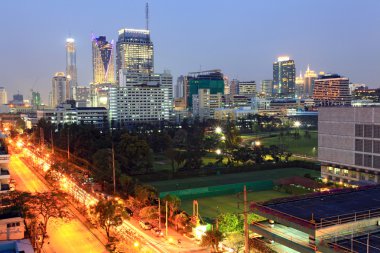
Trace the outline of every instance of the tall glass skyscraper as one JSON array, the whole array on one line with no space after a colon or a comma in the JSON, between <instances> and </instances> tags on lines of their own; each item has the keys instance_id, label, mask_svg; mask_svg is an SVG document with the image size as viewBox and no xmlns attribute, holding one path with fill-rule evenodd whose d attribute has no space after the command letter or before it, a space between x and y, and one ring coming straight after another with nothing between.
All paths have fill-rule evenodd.
<instances>
[{"instance_id":1,"label":"tall glass skyscraper","mask_svg":"<svg viewBox=\"0 0 380 253\"><path fill-rule=\"evenodd\" d=\"M67 77L70 89L69 91L70 93L68 97L73 98L74 98L75 93L75 89L78 85L77 80L77 76L76 57L76 53L75 40L72 38L68 38L66 41L66 77Z\"/></svg>"},{"instance_id":2,"label":"tall glass skyscraper","mask_svg":"<svg viewBox=\"0 0 380 253\"><path fill-rule=\"evenodd\" d=\"M115 83L115 75L113 49L114 48L113 41L109 42L106 40L106 36L100 36L96 39L93 35L92 42L92 51L93 73L93 84Z\"/></svg>"},{"instance_id":3,"label":"tall glass skyscraper","mask_svg":"<svg viewBox=\"0 0 380 253\"><path fill-rule=\"evenodd\" d=\"M153 59L154 55L153 50L153 43L150 38L150 30L125 29L119 30L119 35L118 40L116 46L117 54L116 56L117 80L119 80L119 74L123 68L130 72L144 74L152 74L154 71L154 63Z\"/></svg>"},{"instance_id":4,"label":"tall glass skyscraper","mask_svg":"<svg viewBox=\"0 0 380 253\"><path fill-rule=\"evenodd\" d=\"M274 96L282 98L294 98L295 94L295 86L296 70L294 60L290 60L288 56L278 57L278 61L273 63L273 82Z\"/></svg>"}]
</instances>

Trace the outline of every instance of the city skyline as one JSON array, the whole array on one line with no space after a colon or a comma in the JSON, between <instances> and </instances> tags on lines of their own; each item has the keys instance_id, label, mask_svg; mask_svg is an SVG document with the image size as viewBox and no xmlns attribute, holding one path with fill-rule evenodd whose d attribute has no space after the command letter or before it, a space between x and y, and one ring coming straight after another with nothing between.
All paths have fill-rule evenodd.
<instances>
[{"instance_id":1,"label":"city skyline","mask_svg":"<svg viewBox=\"0 0 380 253\"><path fill-rule=\"evenodd\" d=\"M231 79L254 80L258 83L262 80L271 78L273 62L281 55L289 55L295 62L297 73L305 70L309 63L315 71L335 72L347 77L353 82L365 83L372 87L378 87L380 83L377 79L376 72L380 68L378 47L380 40L380 33L373 24L379 23L380 19L377 13L380 3L376 1L367 1L365 6L358 1L311 1L307 3L300 1L253 3L244 0L240 4L224 1L218 2L217 9L212 8L213 3L202 3L202 8L197 7L201 2L178 3L174 1L167 1L163 4L158 2L149 2L151 11L150 26L152 33L152 40L155 45L155 64L156 72L161 72L165 69L170 70L175 81L179 75L194 71L219 68ZM141 29L145 27L144 11L146 2L128 2L129 8L118 8L122 1L108 7L110 12L104 12L99 2L84 1L71 6L76 6L63 21L50 18L55 13L47 10L65 8L66 3L42 1L35 3L24 3L21 8L17 1L3 4L5 14L0 19L4 37L12 39L12 43L1 42L0 51L2 58L0 69L0 85L6 88L10 97L18 91L28 99L30 88L41 92L45 104L51 85L51 78L54 74L65 70L65 44L67 37L75 38L77 50L78 85L89 85L92 79L91 42L91 33L107 36L111 40L117 40L117 31L126 28ZM292 32L273 30L278 22L282 22L284 18L295 24ZM17 20L10 15L16 10L25 18ZM103 13L106 17L98 20L93 16ZM14 26L26 28L22 34ZM24 37L28 38L28 46L24 46Z\"/></svg>"}]
</instances>

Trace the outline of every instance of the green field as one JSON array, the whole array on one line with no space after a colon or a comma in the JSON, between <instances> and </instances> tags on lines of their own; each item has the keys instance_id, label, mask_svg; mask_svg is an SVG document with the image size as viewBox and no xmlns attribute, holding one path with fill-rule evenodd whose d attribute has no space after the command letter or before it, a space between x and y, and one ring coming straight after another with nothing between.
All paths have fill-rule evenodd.
<instances>
[{"instance_id":1,"label":"green field","mask_svg":"<svg viewBox=\"0 0 380 253\"><path fill-rule=\"evenodd\" d=\"M271 145L277 145L277 146L282 144L286 146L288 151L292 152L294 154L304 155L313 157L317 156L318 144L318 136L317 132L310 132L311 138L305 138L304 135L304 131L300 130L300 136L298 139L294 139L293 136L285 136L281 139L280 140L278 136L275 137L263 138L260 140L262 144L263 145L267 147Z\"/></svg>"},{"instance_id":2,"label":"green field","mask_svg":"<svg viewBox=\"0 0 380 253\"><path fill-rule=\"evenodd\" d=\"M196 177L187 178L183 179L169 180L150 182L149 184L157 188L159 192L162 192L178 190L212 186L217 185L231 184L238 183L251 182L265 180L271 180L294 176L303 176L306 174L310 174L317 177L321 175L319 171L310 170L302 168L281 168L278 169L259 171L246 172L242 173L224 174L212 176Z\"/></svg>"},{"instance_id":3,"label":"green field","mask_svg":"<svg viewBox=\"0 0 380 253\"><path fill-rule=\"evenodd\" d=\"M201 198L197 199L199 206L199 213L201 217L215 218L218 214L223 213L229 212L236 213L243 213L242 199L243 195L238 198L238 196L234 194L232 195L227 195L212 197ZM272 199L286 197L291 196L288 194L270 190L267 191L249 192L247 195L249 201L253 201L257 202L270 200ZM181 204L182 209L186 211L188 214L192 214L192 200L184 200ZM238 209L238 201L240 204Z\"/></svg>"}]
</instances>

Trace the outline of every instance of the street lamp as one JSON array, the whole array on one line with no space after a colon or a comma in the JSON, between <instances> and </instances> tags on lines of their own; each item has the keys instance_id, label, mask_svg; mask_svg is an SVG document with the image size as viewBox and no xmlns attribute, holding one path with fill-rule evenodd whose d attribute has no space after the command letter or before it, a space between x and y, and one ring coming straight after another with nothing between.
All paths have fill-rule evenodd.
<instances>
[{"instance_id":1,"label":"street lamp","mask_svg":"<svg viewBox=\"0 0 380 253\"><path fill-rule=\"evenodd\" d=\"M215 128L215 133L217 134L221 134L222 132L222 128L218 126L218 127Z\"/></svg>"},{"instance_id":2,"label":"street lamp","mask_svg":"<svg viewBox=\"0 0 380 253\"><path fill-rule=\"evenodd\" d=\"M215 153L218 155L221 155L221 149L217 149L216 151L215 149Z\"/></svg>"},{"instance_id":3,"label":"street lamp","mask_svg":"<svg viewBox=\"0 0 380 253\"><path fill-rule=\"evenodd\" d=\"M295 120L294 125L295 128L299 128L301 126L301 122L300 121L296 121Z\"/></svg>"},{"instance_id":4,"label":"street lamp","mask_svg":"<svg viewBox=\"0 0 380 253\"><path fill-rule=\"evenodd\" d=\"M261 142L259 141L255 141L255 146L260 146L261 144Z\"/></svg>"}]
</instances>

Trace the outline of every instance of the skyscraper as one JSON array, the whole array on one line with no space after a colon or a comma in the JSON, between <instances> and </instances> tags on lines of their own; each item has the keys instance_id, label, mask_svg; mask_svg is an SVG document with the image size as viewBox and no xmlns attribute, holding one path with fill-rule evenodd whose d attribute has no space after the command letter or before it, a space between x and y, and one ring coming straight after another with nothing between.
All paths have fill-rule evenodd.
<instances>
[{"instance_id":1,"label":"skyscraper","mask_svg":"<svg viewBox=\"0 0 380 253\"><path fill-rule=\"evenodd\" d=\"M273 82L274 94L276 97L291 98L295 97L295 84L296 70L294 60L289 60L291 59L287 56L278 57L278 61L273 63Z\"/></svg>"},{"instance_id":2,"label":"skyscraper","mask_svg":"<svg viewBox=\"0 0 380 253\"><path fill-rule=\"evenodd\" d=\"M76 57L76 53L75 40L72 38L68 38L66 41L66 73L67 79L69 83L69 92L68 97L71 99L75 98L75 89L78 85L77 80L77 76Z\"/></svg>"},{"instance_id":3,"label":"skyscraper","mask_svg":"<svg viewBox=\"0 0 380 253\"><path fill-rule=\"evenodd\" d=\"M347 106L351 105L351 95L349 89L349 79L345 77L341 77L340 75L336 74L326 74L318 77L315 82L313 97L316 106Z\"/></svg>"},{"instance_id":4,"label":"skyscraper","mask_svg":"<svg viewBox=\"0 0 380 253\"><path fill-rule=\"evenodd\" d=\"M119 30L119 35L118 40L116 44L116 64L117 80L119 80L119 76L122 69L126 69L129 72L144 74L148 74L148 75L153 73L154 65L153 43L150 38L150 30L126 29Z\"/></svg>"},{"instance_id":5,"label":"skyscraper","mask_svg":"<svg viewBox=\"0 0 380 253\"><path fill-rule=\"evenodd\" d=\"M57 72L53 78L52 79L52 89L51 106L54 107L64 102L69 99L70 99L69 94L70 96L70 86L68 81L64 73L62 72Z\"/></svg>"},{"instance_id":6,"label":"skyscraper","mask_svg":"<svg viewBox=\"0 0 380 253\"><path fill-rule=\"evenodd\" d=\"M32 90L31 105L35 108L39 108L37 107L41 106L42 102L41 101L41 97L39 92L35 91Z\"/></svg>"},{"instance_id":7,"label":"skyscraper","mask_svg":"<svg viewBox=\"0 0 380 253\"><path fill-rule=\"evenodd\" d=\"M304 95L304 79L302 75L302 72L300 72L300 75L296 77L295 83L296 85L295 91L296 97L303 97Z\"/></svg>"},{"instance_id":8,"label":"skyscraper","mask_svg":"<svg viewBox=\"0 0 380 253\"><path fill-rule=\"evenodd\" d=\"M310 66L308 65L307 69L304 76L304 92L303 90L304 97L309 97L313 96L314 84L315 80L316 80L318 75L312 70L310 70Z\"/></svg>"},{"instance_id":9,"label":"skyscraper","mask_svg":"<svg viewBox=\"0 0 380 253\"><path fill-rule=\"evenodd\" d=\"M93 84L115 83L114 57L113 48L114 48L113 41L109 42L106 40L106 36L101 36L97 37L93 36L92 41L92 52L93 74Z\"/></svg>"},{"instance_id":10,"label":"skyscraper","mask_svg":"<svg viewBox=\"0 0 380 253\"><path fill-rule=\"evenodd\" d=\"M0 104L7 104L8 102L7 92L5 88L4 87L0 87Z\"/></svg>"}]
</instances>

